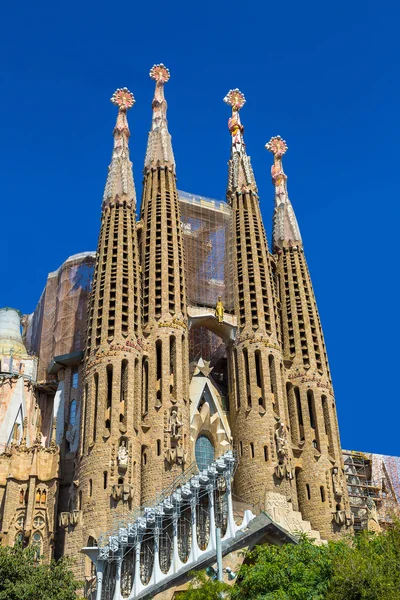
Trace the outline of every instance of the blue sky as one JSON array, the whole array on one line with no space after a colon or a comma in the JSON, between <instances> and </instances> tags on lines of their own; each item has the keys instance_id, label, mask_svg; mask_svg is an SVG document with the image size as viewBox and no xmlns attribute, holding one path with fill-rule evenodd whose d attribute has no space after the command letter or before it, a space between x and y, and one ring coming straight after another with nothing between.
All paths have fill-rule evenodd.
<instances>
[{"instance_id":1,"label":"blue sky","mask_svg":"<svg viewBox=\"0 0 400 600\"><path fill-rule=\"evenodd\" d=\"M399 215L397 162L399 133L399 81L398 6L393 2L303 2L227 1L126 3L96 2L22 2L1 4L0 151L2 269L0 289L0 303L31 313L39 298L48 272L57 268L69 255L96 248L100 219L100 206L111 150L116 110L108 101L115 88L128 86L138 102L130 112L131 150L138 196L141 191L141 174L150 119L153 84L147 73L154 62L165 62L172 74L166 90L169 122L177 164L178 188L212 197L224 198L229 154L228 107L221 101L229 88L240 87L248 101L241 114L248 149L259 188L264 221L270 239L273 192L270 176L271 156L263 147L272 135L282 135L290 148L284 159L290 195L300 225L323 324L335 387L343 447L400 455L398 428L399 416L396 354L399 329L397 222Z\"/></svg>"}]
</instances>

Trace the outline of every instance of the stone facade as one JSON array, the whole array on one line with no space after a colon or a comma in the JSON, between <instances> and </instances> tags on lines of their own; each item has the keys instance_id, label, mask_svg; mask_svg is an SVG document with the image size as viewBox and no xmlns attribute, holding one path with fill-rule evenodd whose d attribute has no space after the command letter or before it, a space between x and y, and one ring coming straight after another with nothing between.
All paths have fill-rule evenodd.
<instances>
[{"instance_id":1,"label":"stone facade","mask_svg":"<svg viewBox=\"0 0 400 600\"><path fill-rule=\"evenodd\" d=\"M182 231L175 162L167 124L164 88L170 74L162 64L150 70L157 87L152 104L153 115L145 161L140 221L136 220L136 193L129 153L127 112L135 102L127 88L117 90L111 99L118 109L113 152L104 194L97 252L71 257L61 270L51 274L37 309L25 322L24 334L28 349L39 355L39 382L6 370L8 358L1 365L0 409L6 441L0 458L1 530L4 542L11 545L21 530L30 544L35 518L43 513L42 538L44 556L78 555L83 546L94 546L129 512L150 501L194 462L199 437L216 457L232 446L238 454L238 466L234 481L234 492L240 502L267 507L292 531L298 523L326 539L352 529L332 384L318 311L297 222L288 195L282 161L287 146L281 138L273 138L267 146L274 156L272 171L275 194L273 239L270 253L261 216L257 186L244 141L239 112L245 101L239 90L231 90L225 100L233 110L229 123L231 143L225 211L232 218L226 240L229 267L224 273L225 284L211 283L234 302L225 307L224 296L214 298L214 306L195 306L187 300L186 281L191 254L201 242L201 228L192 236L189 221ZM190 336L199 326L221 339L214 362L190 362ZM22 417L4 418L18 385L29 391ZM90 296L86 279L70 277L70 265L83 265L90 276L95 262ZM76 561L77 575L86 577L88 590L94 578L90 563ZM61 287L72 298L68 311L58 299ZM87 335L82 328L82 305L88 312ZM79 298L72 296L79 283Z\"/></svg>"}]
</instances>

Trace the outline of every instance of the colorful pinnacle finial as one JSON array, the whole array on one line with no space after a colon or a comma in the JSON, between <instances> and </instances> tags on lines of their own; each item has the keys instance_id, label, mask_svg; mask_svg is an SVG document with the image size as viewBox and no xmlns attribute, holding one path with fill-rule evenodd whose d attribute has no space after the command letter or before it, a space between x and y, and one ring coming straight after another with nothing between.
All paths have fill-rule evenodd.
<instances>
[{"instance_id":1,"label":"colorful pinnacle finial","mask_svg":"<svg viewBox=\"0 0 400 600\"><path fill-rule=\"evenodd\" d=\"M160 63L161 64L155 64L151 69L149 74L151 78L157 82L163 83L167 83L170 78L170 74L169 70L164 64Z\"/></svg>"},{"instance_id":2,"label":"colorful pinnacle finial","mask_svg":"<svg viewBox=\"0 0 400 600\"><path fill-rule=\"evenodd\" d=\"M114 105L118 106L120 110L128 110L134 106L135 100L133 94L126 88L118 88L114 93L110 100Z\"/></svg>"},{"instance_id":3,"label":"colorful pinnacle finial","mask_svg":"<svg viewBox=\"0 0 400 600\"><path fill-rule=\"evenodd\" d=\"M236 88L237 89L230 90L224 99L224 102L231 106L233 111L237 111L241 109L244 105L246 101L244 95L240 90Z\"/></svg>"},{"instance_id":4,"label":"colorful pinnacle finial","mask_svg":"<svg viewBox=\"0 0 400 600\"><path fill-rule=\"evenodd\" d=\"M281 136L277 135L279 136L272 137L269 142L264 147L269 151L274 154L275 157L280 158L285 154L288 149L285 139L284 141Z\"/></svg>"}]
</instances>

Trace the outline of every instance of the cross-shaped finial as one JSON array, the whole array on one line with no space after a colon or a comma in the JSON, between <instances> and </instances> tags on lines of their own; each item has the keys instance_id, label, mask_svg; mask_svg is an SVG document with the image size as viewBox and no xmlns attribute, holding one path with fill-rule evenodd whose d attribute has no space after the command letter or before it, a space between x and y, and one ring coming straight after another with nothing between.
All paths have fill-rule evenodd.
<instances>
[{"instance_id":1,"label":"cross-shaped finial","mask_svg":"<svg viewBox=\"0 0 400 600\"><path fill-rule=\"evenodd\" d=\"M120 110L128 110L134 106L135 100L133 94L126 88L118 88L114 93L110 100L114 105L118 106Z\"/></svg>"},{"instance_id":2,"label":"cross-shaped finial","mask_svg":"<svg viewBox=\"0 0 400 600\"><path fill-rule=\"evenodd\" d=\"M169 70L164 64L160 63L161 64L155 64L151 69L149 74L151 78L157 82L164 83L168 82L169 78L170 78L170 74Z\"/></svg>"},{"instance_id":3,"label":"cross-shaped finial","mask_svg":"<svg viewBox=\"0 0 400 600\"><path fill-rule=\"evenodd\" d=\"M269 142L264 147L269 151L274 154L275 157L280 158L285 154L288 148L286 141L281 138L283 137L279 136L272 137Z\"/></svg>"},{"instance_id":4,"label":"cross-shaped finial","mask_svg":"<svg viewBox=\"0 0 400 600\"><path fill-rule=\"evenodd\" d=\"M237 89L230 90L224 99L224 102L231 106L233 111L237 111L241 109L244 105L246 101L244 95L240 90L236 88Z\"/></svg>"}]
</instances>

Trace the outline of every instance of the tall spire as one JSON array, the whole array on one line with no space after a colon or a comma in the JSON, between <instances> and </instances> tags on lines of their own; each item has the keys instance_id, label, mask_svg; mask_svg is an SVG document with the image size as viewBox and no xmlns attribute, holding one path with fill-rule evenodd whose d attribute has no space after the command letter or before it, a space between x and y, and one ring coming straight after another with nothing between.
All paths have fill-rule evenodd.
<instances>
[{"instance_id":1,"label":"tall spire","mask_svg":"<svg viewBox=\"0 0 400 600\"><path fill-rule=\"evenodd\" d=\"M272 181L275 187L275 207L273 221L273 251L275 252L280 249L285 245L297 244L302 245L302 239L296 217L291 203L288 196L287 187L287 177L283 170L282 157L286 152L288 148L286 142L279 135L271 138L265 147L269 151L274 155L274 163L271 169Z\"/></svg>"},{"instance_id":2,"label":"tall spire","mask_svg":"<svg viewBox=\"0 0 400 600\"><path fill-rule=\"evenodd\" d=\"M120 88L116 90L111 98L111 102L119 108L115 127L113 132L114 140L114 144L113 151L103 198L102 207L104 211L112 202L126 202L128 208L136 209L136 195L132 169L132 164L129 158L129 141L130 133L127 118L127 111L134 105L135 101L133 94L126 88Z\"/></svg>"},{"instance_id":3,"label":"tall spire","mask_svg":"<svg viewBox=\"0 0 400 600\"><path fill-rule=\"evenodd\" d=\"M232 115L228 121L228 127L231 133L232 138L231 151L231 157L228 163L229 169L227 194L229 199L233 192L237 190L242 191L243 189L250 190L257 192L257 188L251 164L250 158L246 152L246 148L243 137L244 128L241 122L239 112L246 102L244 95L237 88L229 91L224 100L232 109Z\"/></svg>"},{"instance_id":4,"label":"tall spire","mask_svg":"<svg viewBox=\"0 0 400 600\"><path fill-rule=\"evenodd\" d=\"M145 171L159 165L169 165L175 172L175 162L172 148L171 139L168 129L166 114L167 110L167 103L164 94L164 86L168 81L170 77L170 71L161 63L152 67L150 71L150 76L156 83L154 96L152 104L153 113L151 130L149 134L145 160Z\"/></svg>"}]
</instances>

